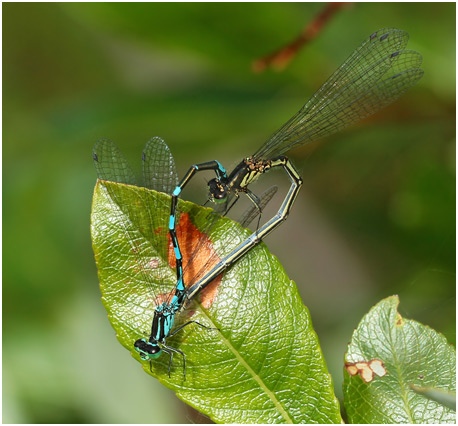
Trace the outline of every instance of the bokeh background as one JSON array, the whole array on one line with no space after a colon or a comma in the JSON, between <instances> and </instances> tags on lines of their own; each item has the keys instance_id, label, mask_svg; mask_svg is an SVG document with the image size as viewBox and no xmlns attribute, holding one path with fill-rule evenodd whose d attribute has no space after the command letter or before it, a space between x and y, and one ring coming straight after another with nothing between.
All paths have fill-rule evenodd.
<instances>
[{"instance_id":1,"label":"bokeh background","mask_svg":"<svg viewBox=\"0 0 458 426\"><path fill-rule=\"evenodd\" d=\"M265 241L299 287L303 300L310 310L339 397L341 393L343 353L359 320L379 299L398 293L401 314L434 327L455 343L455 3L356 3L338 12L315 40L305 47L284 72L252 73L251 62L294 39L325 5L316 3L222 4L50 4L12 3L3 6L3 423L157 423L199 421L173 393L148 376L117 341L101 304L89 230L92 191L96 180L90 152L95 141L103 136L115 140L135 166L139 166L141 149L151 136L163 136L175 156L180 175L193 163L218 159L229 168L253 151L297 110L364 38L379 28L394 26L410 32L409 47L423 53L425 75L418 85L399 101L362 124L319 143L295 151L290 155L306 182L288 222ZM266 186L277 182L285 192L289 183L282 172L271 172L262 180ZM189 198L206 196L188 191ZM204 176L197 186L205 186Z\"/></svg>"}]
</instances>

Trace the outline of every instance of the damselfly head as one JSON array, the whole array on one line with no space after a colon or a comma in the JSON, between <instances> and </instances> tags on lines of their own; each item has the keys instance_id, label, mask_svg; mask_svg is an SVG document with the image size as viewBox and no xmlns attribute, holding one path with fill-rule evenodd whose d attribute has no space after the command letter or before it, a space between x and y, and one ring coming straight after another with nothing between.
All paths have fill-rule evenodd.
<instances>
[{"instance_id":1,"label":"damselfly head","mask_svg":"<svg viewBox=\"0 0 458 426\"><path fill-rule=\"evenodd\" d=\"M152 343L148 341L144 338L137 340L134 345L135 350L140 354L140 358L145 361L154 359L158 358L161 354L162 350L157 343Z\"/></svg>"},{"instance_id":2,"label":"damselfly head","mask_svg":"<svg viewBox=\"0 0 458 426\"><path fill-rule=\"evenodd\" d=\"M212 201L216 203L225 203L227 200L227 190L224 184L222 184L220 180L216 178L213 179L212 179L208 182L209 190L209 199Z\"/></svg>"}]
</instances>

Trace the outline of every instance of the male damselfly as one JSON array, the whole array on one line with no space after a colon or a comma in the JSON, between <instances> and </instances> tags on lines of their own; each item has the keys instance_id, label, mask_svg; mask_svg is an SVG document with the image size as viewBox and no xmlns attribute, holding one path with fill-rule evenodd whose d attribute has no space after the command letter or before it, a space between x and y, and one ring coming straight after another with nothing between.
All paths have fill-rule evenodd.
<instances>
[{"instance_id":1,"label":"male damselfly","mask_svg":"<svg viewBox=\"0 0 458 426\"><path fill-rule=\"evenodd\" d=\"M174 329L176 316L186 307L187 303L212 281L222 271L219 265L216 271L211 268L221 260L214 250L208 251L209 240L207 234L217 219L217 215L210 213L204 220L204 225L200 240L195 242L190 252L197 256L202 250L208 258L203 262L199 261L198 270L187 275L193 287L187 288L182 279L175 280L172 272L167 225L169 205L163 198L153 197L145 188L170 194L178 182L174 159L167 146L161 138L156 137L147 142L142 154L143 188L138 187L135 175L124 156L112 141L104 139L97 142L93 151L93 157L98 176L104 188L109 211L105 216L113 218L111 222L108 218L106 227L119 234L110 239L111 249L120 254L120 259L105 254L102 258L111 263L100 269L111 271L110 276L103 279L114 284L104 294L105 299L110 298L110 303L120 307L125 312L123 326L131 328L132 334L137 334L139 319L145 311L150 312L154 308L149 337L139 337L133 345L142 360L149 361L152 370L152 360L156 359L164 352L170 355L168 370L170 376L173 354L177 353L183 356L183 373L185 378L186 357L182 351L167 344L166 339L174 335L185 327L193 323L207 329L212 329L192 319ZM239 222L245 227L259 212L251 205ZM276 187L272 187L261 196L261 205L265 206L276 191ZM181 262L177 262L177 275L182 276L189 270L182 266ZM123 281L122 292L115 289L120 276ZM122 191L120 184L134 186L131 191ZM223 262L229 262L223 255L223 250L219 250ZM189 266L193 266L193 255L189 255ZM118 261L123 261L123 267L119 268ZM232 250L229 244L226 253ZM125 256L126 250L130 256ZM122 245L127 245L127 250Z\"/></svg>"}]
</instances>

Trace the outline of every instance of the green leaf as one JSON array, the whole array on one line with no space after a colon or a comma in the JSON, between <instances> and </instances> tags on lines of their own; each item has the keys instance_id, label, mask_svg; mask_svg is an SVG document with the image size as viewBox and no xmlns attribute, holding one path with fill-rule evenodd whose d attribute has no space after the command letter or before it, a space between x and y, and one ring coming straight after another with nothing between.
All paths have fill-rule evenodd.
<instances>
[{"instance_id":1,"label":"green leaf","mask_svg":"<svg viewBox=\"0 0 458 426\"><path fill-rule=\"evenodd\" d=\"M206 330L192 323L167 340L167 344L186 353L186 381L183 380L182 359L176 355L173 360L171 378L167 373L169 357L165 354L153 362L151 374L149 364L141 361L132 344L150 330L155 296L143 294L143 284L133 276L126 282L125 269L136 263L135 252L125 230L132 227L147 236L149 212L122 215L116 209L106 190L116 191L116 200L125 200L129 211L148 208L160 204L170 205L170 197L144 188L99 181L95 188L91 220L92 240L99 276L102 299L119 340L138 362L142 362L144 370L175 391L178 397L217 422L230 423L320 423L341 422L338 402L333 393L332 380L327 371L316 334L313 329L309 313L302 303L295 284L289 280L277 259L270 254L262 242L225 272L216 294L209 304L208 297L194 301L189 310L181 313L175 324L175 328L190 319L218 330ZM215 229L209 236L215 246L231 241L242 241L252 232L226 218L220 218ZM203 229L205 216L209 210L187 202L180 202L180 209L188 213L191 220L198 229Z\"/></svg>"},{"instance_id":2,"label":"green leaf","mask_svg":"<svg viewBox=\"0 0 458 426\"><path fill-rule=\"evenodd\" d=\"M349 423L456 423L456 413L443 405L413 391L411 386L436 388L448 391L456 391L456 356L454 348L446 342L445 337L430 328L415 321L402 318L397 311L399 300L397 296L392 296L379 302L363 319L354 333L345 358L344 403ZM372 365L375 371L371 373Z\"/></svg>"}]
</instances>

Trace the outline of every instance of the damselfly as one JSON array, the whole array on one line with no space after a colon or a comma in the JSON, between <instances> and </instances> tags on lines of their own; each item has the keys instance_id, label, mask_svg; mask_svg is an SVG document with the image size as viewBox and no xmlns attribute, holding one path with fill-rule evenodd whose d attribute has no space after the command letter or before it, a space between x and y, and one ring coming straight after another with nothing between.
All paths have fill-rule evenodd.
<instances>
[{"instance_id":1,"label":"damselfly","mask_svg":"<svg viewBox=\"0 0 458 426\"><path fill-rule=\"evenodd\" d=\"M302 185L302 179L296 169L284 154L291 150L330 135L367 117L395 101L418 81L423 75L421 54L412 50L405 50L409 36L405 31L393 28L385 28L371 34L348 58L298 112L268 139L252 156L244 158L229 175L223 166L216 160L191 166L187 173L173 192L169 227L178 260L182 255L175 231L177 199L183 189L197 172L205 170L214 170L216 177L208 182L210 200L223 206L222 211L227 213L237 200L240 193L245 193L260 212L259 198L249 190L248 186L262 174L275 167L283 167L291 182L291 186L277 214L254 233L245 243L251 247L275 229L286 219ZM241 257L239 253L244 253L247 247L242 244L231 255L229 264ZM229 265L221 265L223 269Z\"/></svg>"},{"instance_id":2,"label":"damselfly","mask_svg":"<svg viewBox=\"0 0 458 426\"><path fill-rule=\"evenodd\" d=\"M140 337L133 344L141 359L150 363L164 352L170 354L169 367L169 376L174 352L183 356L183 371L185 376L186 357L182 351L167 344L165 340L192 323L208 329L208 327L196 321L190 320L173 329L176 316L183 310L187 303L212 281L222 271L220 266L213 268L214 263L219 265L220 257L214 252L205 251L206 261L201 263L201 268L188 280L192 287L186 288L182 279L175 280L171 271L167 223L170 204L157 198L149 198L149 193L139 187L126 198L127 191L121 191L120 185L114 185L109 181L131 185L137 185L137 181L133 172L125 158L115 144L109 140L99 140L93 149L93 157L99 179L104 180L103 184L106 191L109 210L107 217L115 216L112 222L108 221L107 226L122 231L112 238L111 248L119 253L126 253L120 246L126 244L130 255L121 268L117 267L118 259L105 255L112 264L106 266L102 269L112 271L111 276L104 279L113 281L113 288L104 295L105 300L111 297L124 310L123 327L131 327L135 333L139 321L134 313L153 308L151 327L148 338ZM165 142L156 136L147 143L142 153L143 187L170 194L178 182L174 160ZM203 230L201 241L194 242L190 260L204 248L208 250L208 239L204 232L208 232L218 216L210 213ZM245 226L258 215L258 210L251 206L242 217L241 224ZM276 191L276 187L272 187L261 196L262 207L268 202ZM187 270L183 268L181 262L177 262L177 276L182 276ZM121 292L115 289L119 276L125 283ZM219 250L224 265L230 260L223 256L223 251ZM225 253L231 252L233 248L229 245ZM135 260L129 264L129 259ZM152 206L150 200L154 200Z\"/></svg>"}]
</instances>

